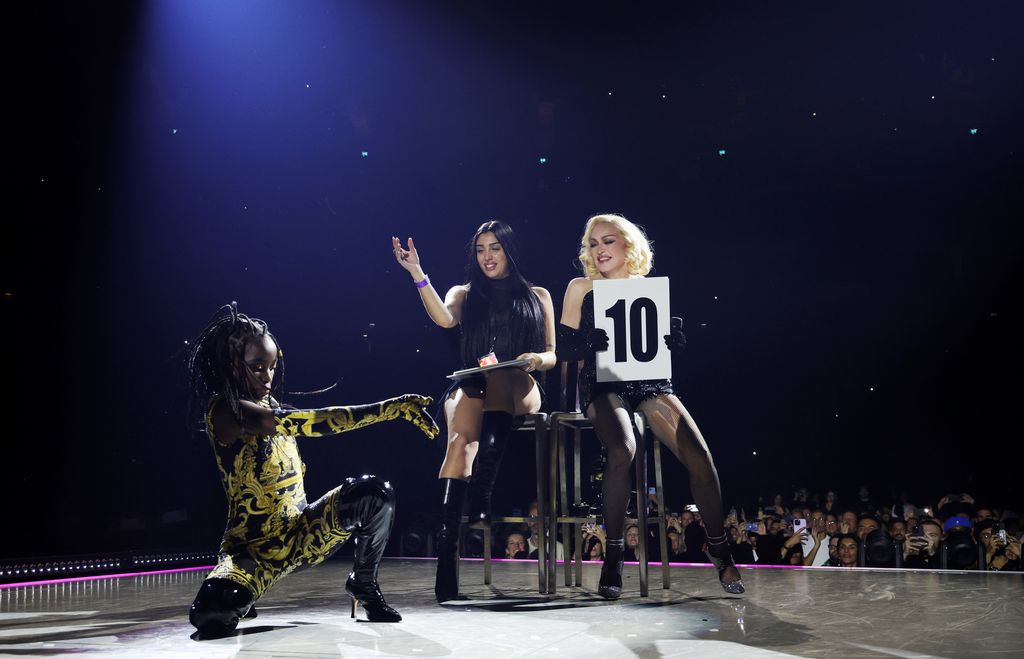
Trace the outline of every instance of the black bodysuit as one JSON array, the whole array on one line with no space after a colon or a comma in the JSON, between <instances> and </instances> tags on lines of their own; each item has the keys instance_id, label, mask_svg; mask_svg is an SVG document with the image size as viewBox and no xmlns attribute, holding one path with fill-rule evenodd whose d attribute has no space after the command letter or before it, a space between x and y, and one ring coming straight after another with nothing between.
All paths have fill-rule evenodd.
<instances>
[{"instance_id":1,"label":"black bodysuit","mask_svg":"<svg viewBox=\"0 0 1024 659\"><path fill-rule=\"evenodd\" d=\"M487 341L485 346L477 346L476 350L467 345L469 339L463 329L460 344L460 352L463 369L479 367L479 358L493 351L499 362L509 361L526 352L543 352L543 322L537 329L537 335L534 345L513 345L511 326L514 297L510 278L491 282L488 303L488 318ZM484 375L458 380L450 385L440 399L441 403L457 388L470 389L466 393L473 396L482 395L486 390L486 381ZM472 353L482 351L478 356ZM543 387L540 392L544 397Z\"/></svg>"}]
</instances>

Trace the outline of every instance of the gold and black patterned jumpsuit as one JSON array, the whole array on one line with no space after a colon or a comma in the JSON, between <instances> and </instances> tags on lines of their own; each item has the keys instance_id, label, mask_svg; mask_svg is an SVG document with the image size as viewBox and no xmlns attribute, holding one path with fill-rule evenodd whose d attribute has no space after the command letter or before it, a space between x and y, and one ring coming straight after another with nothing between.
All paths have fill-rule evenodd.
<instances>
[{"instance_id":1,"label":"gold and black patterned jumpsuit","mask_svg":"<svg viewBox=\"0 0 1024 659\"><path fill-rule=\"evenodd\" d=\"M206 418L207 431L228 501L228 521L220 547L218 562L203 584L191 610L190 619L197 628L216 626L231 628L274 583L297 568L317 564L325 560L354 533L356 537L356 560L351 579L376 582L377 568L393 522L394 494L389 483L372 475L352 478L311 504L307 504L303 480L305 469L296 442L297 435L317 437L339 433L402 417L412 422L432 438L438 430L430 418L419 413L427 399L417 396L404 396L369 405L288 411L275 408L271 400L263 400L260 405L275 412L277 432L269 437L244 432L238 440L226 446L216 439L211 416L218 399L209 401Z\"/></svg>"},{"instance_id":2,"label":"gold and black patterned jumpsuit","mask_svg":"<svg viewBox=\"0 0 1024 659\"><path fill-rule=\"evenodd\" d=\"M262 596L276 581L300 566L318 564L328 557L350 537L351 532L342 526L337 516L338 499L344 486L333 489L311 505L307 505L303 479L305 467L300 457L295 437L279 433L272 436L243 435L238 441L226 446L217 441L208 412L207 429L228 502L228 522L221 542L218 564L207 578L225 578L247 587L255 600Z\"/></svg>"}]
</instances>

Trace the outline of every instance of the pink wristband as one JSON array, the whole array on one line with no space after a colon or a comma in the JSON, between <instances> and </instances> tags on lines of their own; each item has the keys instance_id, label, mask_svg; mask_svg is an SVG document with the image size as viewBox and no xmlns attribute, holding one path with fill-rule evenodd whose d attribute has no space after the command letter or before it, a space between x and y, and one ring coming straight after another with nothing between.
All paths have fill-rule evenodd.
<instances>
[{"instance_id":1,"label":"pink wristband","mask_svg":"<svg viewBox=\"0 0 1024 659\"><path fill-rule=\"evenodd\" d=\"M419 289L423 288L430 284L429 276L425 275L423 280L419 281L420 282L415 282L415 288Z\"/></svg>"}]
</instances>

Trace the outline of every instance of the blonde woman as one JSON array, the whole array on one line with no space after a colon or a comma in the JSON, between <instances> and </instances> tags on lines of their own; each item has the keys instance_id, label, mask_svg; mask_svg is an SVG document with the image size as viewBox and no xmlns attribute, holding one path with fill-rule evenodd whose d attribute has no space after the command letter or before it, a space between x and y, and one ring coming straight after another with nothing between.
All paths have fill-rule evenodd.
<instances>
[{"instance_id":1,"label":"blonde woman","mask_svg":"<svg viewBox=\"0 0 1024 659\"><path fill-rule=\"evenodd\" d=\"M608 333L594 327L593 284L595 280L645 277L652 268L653 256L649 242L642 229L620 215L604 214L591 217L585 227L578 255L586 276L573 279L566 289L558 335L558 352L560 359L584 362L579 379L581 406L594 425L595 430L607 453L607 464L602 483L605 527L607 532L606 551L599 584L599 594L609 600L621 596L622 580L623 528L630 489L630 468L636 448L632 422L632 411L643 411L655 436L680 460L689 471L693 498L702 514L708 538L706 553L717 569L720 582L726 592L737 595L745 590L730 551L724 528L720 484L710 451L694 420L675 394L670 380L597 383L594 353L608 349ZM681 325L677 324L664 339L671 350L678 351L686 345Z\"/></svg>"}]
</instances>

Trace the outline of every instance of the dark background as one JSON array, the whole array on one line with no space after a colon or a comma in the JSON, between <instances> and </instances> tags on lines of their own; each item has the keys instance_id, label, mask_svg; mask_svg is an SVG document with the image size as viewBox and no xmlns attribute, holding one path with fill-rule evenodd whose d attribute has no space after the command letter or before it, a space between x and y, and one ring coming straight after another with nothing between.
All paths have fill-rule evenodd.
<instances>
[{"instance_id":1,"label":"dark background","mask_svg":"<svg viewBox=\"0 0 1024 659\"><path fill-rule=\"evenodd\" d=\"M482 220L508 220L522 239L526 274L560 301L587 216L618 211L646 227L655 244L655 275L672 277L673 313L685 317L690 348L675 363L675 382L713 449L729 507L804 485L850 497L862 482L883 499L905 490L920 506L953 491L1019 510L1022 505L1020 431L1014 419L1021 392L1022 39L1020 3L730 3L700 2L624 9L515 3L182 2L35 4L10 21L7 135L11 198L2 236L3 332L12 367L4 368L6 502L2 557L135 549L215 548L226 508L209 447L185 430L182 348L220 305L236 299L242 311L267 320L287 355L287 388L307 391L340 382L329 394L289 400L301 406L365 402L411 390L438 395L455 363L447 334L430 323L407 276L394 265L388 237L413 235L438 290L462 281L466 242ZM399 491L399 530L433 513L443 441L430 443L407 425L390 424L335 438L302 441L311 498L364 471L388 476ZM532 450L524 434L500 480L502 506L525 506L532 490ZM670 467L670 508L689 501L684 470Z\"/></svg>"}]
</instances>

